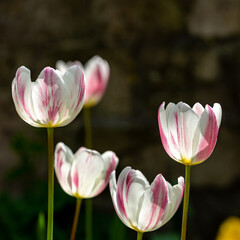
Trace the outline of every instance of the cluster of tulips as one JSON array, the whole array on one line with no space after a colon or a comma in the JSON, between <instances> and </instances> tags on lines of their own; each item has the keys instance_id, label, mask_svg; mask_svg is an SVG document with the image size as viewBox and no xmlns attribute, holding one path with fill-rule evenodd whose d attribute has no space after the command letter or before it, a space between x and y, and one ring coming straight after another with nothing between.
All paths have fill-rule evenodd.
<instances>
[{"instance_id":1,"label":"cluster of tulips","mask_svg":"<svg viewBox=\"0 0 240 240\"><path fill-rule=\"evenodd\" d=\"M54 154L54 128L64 126L72 122L82 109L87 112L100 101L106 89L110 73L109 63L98 56L94 56L84 67L80 62L57 62L56 69L49 67L44 68L35 82L31 81L29 70L23 66L18 69L12 84L12 97L18 114L24 121L33 126L47 128L48 136L48 211L47 240L53 240L54 167L59 184L66 193L77 198L76 208L70 240L75 239L78 221L78 217L82 199L90 199L100 194L109 183L110 192L116 213L124 224L137 232L137 239L141 240L144 232L153 231L158 229L170 220L177 210L184 196L181 240L186 240L187 217L190 187L190 172L191 166L203 162L211 155L216 143L222 115L221 106L216 102L212 108L208 105L204 107L197 102L192 108L182 101L176 104L170 103L165 107L164 101L160 106L158 113L158 120L160 135L164 149L171 158L185 165L185 179L179 176L177 185L172 186L161 174L157 175L151 185L139 170L135 170L128 166L123 169L116 182L116 170L119 160L117 156L113 151L107 151L103 154L91 149L91 141L87 140L86 147L80 147L76 153L72 152L70 148L61 142L56 145ZM89 115L85 125L90 125Z\"/></svg>"}]
</instances>

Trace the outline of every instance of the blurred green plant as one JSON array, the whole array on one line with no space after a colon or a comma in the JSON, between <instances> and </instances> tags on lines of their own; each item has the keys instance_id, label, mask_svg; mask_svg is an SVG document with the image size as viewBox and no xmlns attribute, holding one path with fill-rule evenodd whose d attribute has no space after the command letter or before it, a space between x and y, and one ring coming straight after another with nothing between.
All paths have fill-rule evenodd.
<instances>
[{"instance_id":1,"label":"blurred green plant","mask_svg":"<svg viewBox=\"0 0 240 240\"><path fill-rule=\"evenodd\" d=\"M37 240L44 240L46 235L46 225L45 216L43 212L40 212L38 216L37 229Z\"/></svg>"}]
</instances>

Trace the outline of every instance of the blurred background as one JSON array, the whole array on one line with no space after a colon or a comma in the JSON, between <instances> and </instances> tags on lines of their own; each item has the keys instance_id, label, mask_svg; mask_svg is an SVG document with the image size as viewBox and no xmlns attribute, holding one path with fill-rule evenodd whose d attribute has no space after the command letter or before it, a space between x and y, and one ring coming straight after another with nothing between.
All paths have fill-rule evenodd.
<instances>
[{"instance_id":1,"label":"blurred background","mask_svg":"<svg viewBox=\"0 0 240 240\"><path fill-rule=\"evenodd\" d=\"M47 215L47 134L45 129L34 128L24 122L17 114L11 96L11 83L19 66L24 65L31 70L33 82L45 66L55 67L56 60L78 60L84 63L94 55L99 55L110 63L111 74L109 84L105 95L101 102L91 110L94 148L100 152L114 150L120 159L117 174L127 165L142 171L150 182L161 172L167 180L173 184L177 183L177 177L184 176L184 166L174 161L165 153L160 140L157 119L158 106L164 101L167 103L183 101L192 106L196 102L213 105L216 101L222 105L223 117L217 144L213 153L207 161L192 168L188 235L190 240L215 240L220 224L229 216L240 216L240 163L239 159L240 105L240 0L140 0L136 1L116 0L46 0L24 1L11 0L0 2L0 47L0 70L1 74L0 103L1 110L0 117L0 239L15 240L42 239L38 229L39 213ZM136 239L136 234L121 223L113 209L108 187L103 193L94 199L94 239ZM75 199L65 194L55 181L55 211L54 238L60 240L69 239L75 206ZM82 111L70 125L55 130L55 143L62 141L74 151L84 144L84 131ZM171 221L155 232L145 234L144 239L180 240L182 205ZM77 239L84 239L84 218L85 210L83 205L81 211Z\"/></svg>"}]
</instances>

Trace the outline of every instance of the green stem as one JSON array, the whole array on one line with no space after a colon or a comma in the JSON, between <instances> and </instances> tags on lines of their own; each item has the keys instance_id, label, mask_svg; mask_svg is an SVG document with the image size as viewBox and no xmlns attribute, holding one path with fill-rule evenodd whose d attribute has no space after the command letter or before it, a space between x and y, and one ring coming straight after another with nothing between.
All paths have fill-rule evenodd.
<instances>
[{"instance_id":1,"label":"green stem","mask_svg":"<svg viewBox=\"0 0 240 240\"><path fill-rule=\"evenodd\" d=\"M85 134L85 145L86 147L91 149L92 147L92 134L91 119L91 115L90 108L84 108L84 118Z\"/></svg>"},{"instance_id":2,"label":"green stem","mask_svg":"<svg viewBox=\"0 0 240 240\"><path fill-rule=\"evenodd\" d=\"M82 199L81 198L77 198L76 202L76 206L74 218L72 229L70 240L74 240L75 238L77 228L79 216L79 214L81 206Z\"/></svg>"},{"instance_id":3,"label":"green stem","mask_svg":"<svg viewBox=\"0 0 240 240\"><path fill-rule=\"evenodd\" d=\"M86 240L92 240L92 199L86 199L85 204L86 202Z\"/></svg>"},{"instance_id":4,"label":"green stem","mask_svg":"<svg viewBox=\"0 0 240 240\"><path fill-rule=\"evenodd\" d=\"M187 222L188 209L189 203L190 185L190 178L191 166L189 165L185 165L185 182L184 199L183 211L182 220L182 225L181 240L186 240Z\"/></svg>"},{"instance_id":5,"label":"green stem","mask_svg":"<svg viewBox=\"0 0 240 240\"><path fill-rule=\"evenodd\" d=\"M52 240L53 238L53 222L54 194L54 161L53 163L54 155L54 129L52 128L47 128L48 138L48 214L47 233L47 240Z\"/></svg>"},{"instance_id":6,"label":"green stem","mask_svg":"<svg viewBox=\"0 0 240 240\"><path fill-rule=\"evenodd\" d=\"M85 145L86 147L91 149L92 147L92 136L91 119L91 115L90 108L84 108L84 117L85 135ZM92 199L86 199L85 204L86 202L86 220L85 218L86 224L86 240L92 240Z\"/></svg>"},{"instance_id":7,"label":"green stem","mask_svg":"<svg viewBox=\"0 0 240 240\"><path fill-rule=\"evenodd\" d=\"M142 240L143 234L143 232L138 232L137 235L137 240Z\"/></svg>"}]
</instances>

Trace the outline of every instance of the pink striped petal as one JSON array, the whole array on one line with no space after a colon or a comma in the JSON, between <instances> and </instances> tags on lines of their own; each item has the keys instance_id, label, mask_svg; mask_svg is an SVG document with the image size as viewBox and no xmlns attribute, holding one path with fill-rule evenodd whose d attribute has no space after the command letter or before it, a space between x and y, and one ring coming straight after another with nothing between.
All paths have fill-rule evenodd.
<instances>
[{"instance_id":1,"label":"pink striped petal","mask_svg":"<svg viewBox=\"0 0 240 240\"><path fill-rule=\"evenodd\" d=\"M86 107L90 107L96 105L101 99L105 92L108 82L110 74L110 70L108 62L104 60L100 57L99 56L95 56L87 62L85 68L86 88L86 95L84 104Z\"/></svg>"},{"instance_id":2,"label":"pink striped petal","mask_svg":"<svg viewBox=\"0 0 240 240\"><path fill-rule=\"evenodd\" d=\"M201 134L199 139L198 146L196 153L196 155L193 160L193 163L199 163L207 159L211 154L215 146L217 140L218 132L218 123L215 114L213 110L210 106L207 105L205 110L202 115L200 119L199 126L200 132Z\"/></svg>"},{"instance_id":3,"label":"pink striped petal","mask_svg":"<svg viewBox=\"0 0 240 240\"><path fill-rule=\"evenodd\" d=\"M69 181L70 174L72 161L73 155L71 149L70 149L65 145L62 143L58 143L55 149L55 160L54 162L55 172L59 183L63 189L67 194L72 195L71 186L71 181Z\"/></svg>"},{"instance_id":4,"label":"pink striped petal","mask_svg":"<svg viewBox=\"0 0 240 240\"><path fill-rule=\"evenodd\" d=\"M30 72L26 67L22 66L17 70L16 75L12 83L12 95L16 110L21 118L26 122L34 126L38 126L38 125L35 121L34 117L32 113L31 91L31 87L32 83L30 77Z\"/></svg>"},{"instance_id":5,"label":"pink striped petal","mask_svg":"<svg viewBox=\"0 0 240 240\"><path fill-rule=\"evenodd\" d=\"M193 107L193 110L198 116L200 118L204 110L203 106L199 103L195 103Z\"/></svg>"},{"instance_id":6,"label":"pink striped petal","mask_svg":"<svg viewBox=\"0 0 240 240\"><path fill-rule=\"evenodd\" d=\"M170 156L174 159L176 160L179 158L179 154L177 150L174 152L170 151L173 149L177 149L172 147L168 145L170 144L169 137L168 125L167 118L168 120L167 113L170 111L166 111L164 108L165 106L165 102L163 102L160 106L158 112L158 120L160 135L162 142L163 146L165 150L168 154ZM168 106L169 109L171 105L172 107L174 106L171 104L168 105Z\"/></svg>"},{"instance_id":7,"label":"pink striped petal","mask_svg":"<svg viewBox=\"0 0 240 240\"><path fill-rule=\"evenodd\" d=\"M113 170L115 170L119 161L119 160L115 153L111 151L108 151L102 154L102 159L104 166L101 179L97 182L91 194L92 197L100 194L106 187L109 181L110 174L111 174Z\"/></svg>"},{"instance_id":8,"label":"pink striped petal","mask_svg":"<svg viewBox=\"0 0 240 240\"><path fill-rule=\"evenodd\" d=\"M101 155L98 152L90 150L85 150L74 156L73 162L71 170L72 190L73 195L77 197L83 198L87 198L92 197L91 194L98 180L101 179L102 173L104 166Z\"/></svg>"},{"instance_id":9,"label":"pink striped petal","mask_svg":"<svg viewBox=\"0 0 240 240\"><path fill-rule=\"evenodd\" d=\"M83 106L84 101L85 89L84 75L82 70L79 66L75 65L68 69L62 77L65 83L66 87L68 91L68 101L66 101L68 112L67 118L64 123L61 124L61 126L66 125L72 121L78 115L81 110Z\"/></svg>"},{"instance_id":10,"label":"pink striped petal","mask_svg":"<svg viewBox=\"0 0 240 240\"><path fill-rule=\"evenodd\" d=\"M166 207L168 203L168 187L167 183L163 177L163 176L159 174L156 177L151 185L151 188L147 189L145 192L141 209L138 220L138 229L144 232L148 231L152 231L161 219L164 213Z\"/></svg>"},{"instance_id":11,"label":"pink striped petal","mask_svg":"<svg viewBox=\"0 0 240 240\"><path fill-rule=\"evenodd\" d=\"M116 183L116 173L117 172L113 171L110 176L109 185L111 195L113 204L116 212L118 216L124 224L130 228L132 228L132 227L128 219L125 207L123 203L123 198L117 194L118 187ZM129 171L130 169L130 167L128 167L123 170L124 171Z\"/></svg>"},{"instance_id":12,"label":"pink striped petal","mask_svg":"<svg viewBox=\"0 0 240 240\"><path fill-rule=\"evenodd\" d=\"M184 179L183 177L179 177L178 180L178 184L177 184L173 186L169 183L167 183L168 189L168 203L164 211L161 221L158 222L153 229L154 230L155 230L162 226L170 220L176 212L179 207L183 197L184 191L184 187L185 187L184 183Z\"/></svg>"},{"instance_id":13,"label":"pink striped petal","mask_svg":"<svg viewBox=\"0 0 240 240\"><path fill-rule=\"evenodd\" d=\"M68 110L64 102L68 97L64 84L61 78L53 68L47 67L40 74L38 78L34 84L33 82L32 91L32 103L34 112L34 116L36 117L35 121L39 123L39 125L50 127L56 126L61 120L63 118L68 114Z\"/></svg>"}]
</instances>

